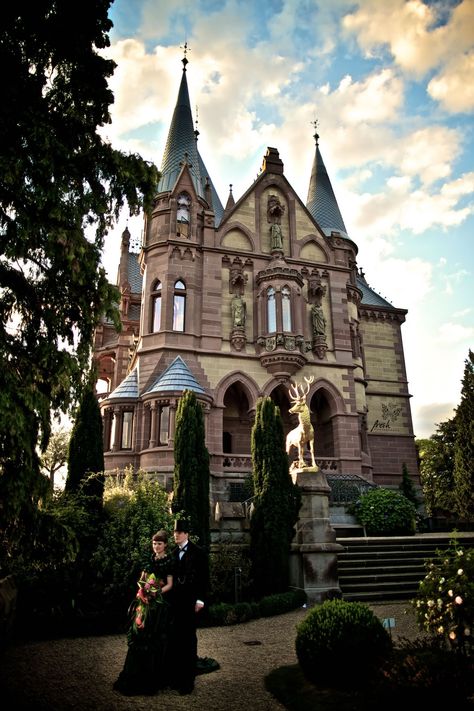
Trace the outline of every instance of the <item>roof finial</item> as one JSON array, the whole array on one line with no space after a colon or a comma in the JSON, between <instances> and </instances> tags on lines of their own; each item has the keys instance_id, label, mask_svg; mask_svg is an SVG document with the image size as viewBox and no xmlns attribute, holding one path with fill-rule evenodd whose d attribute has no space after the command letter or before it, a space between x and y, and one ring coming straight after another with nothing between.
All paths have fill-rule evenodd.
<instances>
[{"instance_id":1,"label":"roof finial","mask_svg":"<svg viewBox=\"0 0 474 711\"><path fill-rule=\"evenodd\" d=\"M190 48L188 48L187 42L186 40L184 46L180 46L184 51L184 58L181 60L183 64L183 70L185 73L186 69L186 65L188 64L188 61L186 55L189 50L190 52Z\"/></svg>"},{"instance_id":2,"label":"roof finial","mask_svg":"<svg viewBox=\"0 0 474 711\"><path fill-rule=\"evenodd\" d=\"M317 131L319 120L315 118L312 122L311 122L314 128L315 134L314 132L313 136L315 140L317 146L318 145L319 135Z\"/></svg>"}]
</instances>

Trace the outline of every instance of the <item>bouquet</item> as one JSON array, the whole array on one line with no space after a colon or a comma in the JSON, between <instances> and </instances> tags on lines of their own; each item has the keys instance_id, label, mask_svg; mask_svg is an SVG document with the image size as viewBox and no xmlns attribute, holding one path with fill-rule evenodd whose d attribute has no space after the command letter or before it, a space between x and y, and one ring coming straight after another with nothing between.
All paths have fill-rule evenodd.
<instances>
[{"instance_id":1,"label":"bouquet","mask_svg":"<svg viewBox=\"0 0 474 711\"><path fill-rule=\"evenodd\" d=\"M131 606L131 612L133 616L132 629L136 633L145 628L146 621L152 611L156 609L157 605L161 604L163 601L160 582L153 573L149 574L144 571L138 581L138 590L136 597Z\"/></svg>"}]
</instances>

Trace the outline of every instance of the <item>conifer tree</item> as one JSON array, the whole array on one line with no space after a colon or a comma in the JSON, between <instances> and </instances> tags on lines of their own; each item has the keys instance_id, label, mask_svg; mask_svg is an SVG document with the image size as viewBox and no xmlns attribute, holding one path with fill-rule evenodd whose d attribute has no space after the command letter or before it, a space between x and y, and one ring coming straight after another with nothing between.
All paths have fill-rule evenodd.
<instances>
[{"instance_id":1,"label":"conifer tree","mask_svg":"<svg viewBox=\"0 0 474 711\"><path fill-rule=\"evenodd\" d=\"M418 508L420 504L415 487L413 481L409 476L408 469L406 463L403 463L402 468L402 480L399 486L399 491L410 501Z\"/></svg>"},{"instance_id":2,"label":"conifer tree","mask_svg":"<svg viewBox=\"0 0 474 711\"><path fill-rule=\"evenodd\" d=\"M468 359L466 359L461 393L461 401L456 411L456 435L454 451L454 484L457 513L462 519L474 521L474 354L470 349Z\"/></svg>"},{"instance_id":3,"label":"conifer tree","mask_svg":"<svg viewBox=\"0 0 474 711\"><path fill-rule=\"evenodd\" d=\"M252 574L255 594L259 597L286 591L289 583L289 557L291 544L301 502L300 489L293 483L289 473L289 462L285 447L285 441L282 421L279 409L269 397L258 399L255 421L252 431L251 443L253 466L254 494L254 508L250 523Z\"/></svg>"},{"instance_id":4,"label":"conifer tree","mask_svg":"<svg viewBox=\"0 0 474 711\"><path fill-rule=\"evenodd\" d=\"M103 425L92 376L91 375L86 385L80 402L70 439L68 455L68 473L65 487L66 493L76 493L80 491L86 496L91 498L101 509L104 485Z\"/></svg>"},{"instance_id":5,"label":"conifer tree","mask_svg":"<svg viewBox=\"0 0 474 711\"><path fill-rule=\"evenodd\" d=\"M174 512L185 517L190 525L190 533L196 537L199 545L208 549L210 544L210 535L209 518L210 514L209 495L209 482L210 476L209 453L205 445L205 432L204 419L202 407L193 391L185 390L178 404L176 415L176 420L174 446L174 486L172 507Z\"/></svg>"}]
</instances>

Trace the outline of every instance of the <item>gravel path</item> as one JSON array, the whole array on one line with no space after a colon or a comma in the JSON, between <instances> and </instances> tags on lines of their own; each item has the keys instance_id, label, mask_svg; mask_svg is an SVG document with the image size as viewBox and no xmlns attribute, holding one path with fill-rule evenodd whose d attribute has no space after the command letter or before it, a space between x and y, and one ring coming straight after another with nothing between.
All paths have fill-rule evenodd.
<instances>
[{"instance_id":1,"label":"gravel path","mask_svg":"<svg viewBox=\"0 0 474 711\"><path fill-rule=\"evenodd\" d=\"M292 612L270 618L263 618L240 625L202 629L198 630L198 652L201 657L212 657L218 661L221 668L217 671L197 677L195 690L192 695L181 697L175 692L168 691L155 696L123 697L111 688L121 669L127 651L125 635L14 643L3 654L0 660L0 703L5 711L70 711L176 711L197 709L205 711L275 711L285 708L265 690L264 678L272 669L297 663L294 646L297 626L309 610L302 608ZM369 605L379 618L395 618L394 641L399 637L414 638L419 634L409 602Z\"/></svg>"}]
</instances>

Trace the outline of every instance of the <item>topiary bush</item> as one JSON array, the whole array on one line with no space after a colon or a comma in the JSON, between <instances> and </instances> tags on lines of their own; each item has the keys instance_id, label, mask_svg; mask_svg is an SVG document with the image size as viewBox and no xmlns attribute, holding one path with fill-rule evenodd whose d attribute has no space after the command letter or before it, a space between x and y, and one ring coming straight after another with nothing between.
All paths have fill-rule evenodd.
<instances>
[{"instance_id":1,"label":"topiary bush","mask_svg":"<svg viewBox=\"0 0 474 711\"><path fill-rule=\"evenodd\" d=\"M399 492L379 487L371 490L366 493L350 506L349 510L355 517L358 523L364 526L367 536L414 535L416 528L416 506Z\"/></svg>"},{"instance_id":2,"label":"topiary bush","mask_svg":"<svg viewBox=\"0 0 474 711\"><path fill-rule=\"evenodd\" d=\"M296 652L299 663L306 678L314 684L339 688L364 686L373 676L377 669L389 656L392 650L391 638L380 621L366 604L335 599L327 601L311 609L308 615L297 627Z\"/></svg>"}]
</instances>

